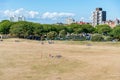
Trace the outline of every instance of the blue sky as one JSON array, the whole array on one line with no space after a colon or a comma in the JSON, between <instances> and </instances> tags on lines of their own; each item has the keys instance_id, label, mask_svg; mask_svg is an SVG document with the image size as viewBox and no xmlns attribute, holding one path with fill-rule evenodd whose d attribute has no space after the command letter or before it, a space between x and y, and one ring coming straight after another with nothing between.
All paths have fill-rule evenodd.
<instances>
[{"instance_id":1,"label":"blue sky","mask_svg":"<svg viewBox=\"0 0 120 80\"><path fill-rule=\"evenodd\" d=\"M119 6L120 0L0 0L0 14L4 16L0 16L0 20L7 19L9 19L10 16L17 15L17 16L24 15L26 18L26 20L31 21L43 23L48 23L65 22L66 17L71 17L75 19L76 21L80 21L81 18L84 18L85 21L90 21L91 12L95 10L96 7L100 7L104 9L103 10L107 11L107 19L111 19L113 20L117 18L120 18L120 8Z\"/></svg>"}]
</instances>

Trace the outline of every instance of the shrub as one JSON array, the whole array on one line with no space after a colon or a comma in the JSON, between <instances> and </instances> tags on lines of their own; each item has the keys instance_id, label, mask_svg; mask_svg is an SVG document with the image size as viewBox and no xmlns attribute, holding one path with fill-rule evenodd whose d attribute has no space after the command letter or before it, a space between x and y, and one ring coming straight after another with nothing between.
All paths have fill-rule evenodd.
<instances>
[{"instance_id":1,"label":"shrub","mask_svg":"<svg viewBox=\"0 0 120 80\"><path fill-rule=\"evenodd\" d=\"M71 35L71 39L75 41L85 41L86 39L86 37L81 35L73 34L75 35Z\"/></svg>"},{"instance_id":2,"label":"shrub","mask_svg":"<svg viewBox=\"0 0 120 80\"><path fill-rule=\"evenodd\" d=\"M103 35L99 34L93 34L91 40L92 41L104 41Z\"/></svg>"},{"instance_id":3,"label":"shrub","mask_svg":"<svg viewBox=\"0 0 120 80\"><path fill-rule=\"evenodd\" d=\"M113 39L113 37L109 36L104 36L104 40L107 41L112 41Z\"/></svg>"},{"instance_id":4,"label":"shrub","mask_svg":"<svg viewBox=\"0 0 120 80\"><path fill-rule=\"evenodd\" d=\"M57 37L57 32L53 31L49 31L51 32L47 33L47 38L52 40L55 39L56 35Z\"/></svg>"}]
</instances>

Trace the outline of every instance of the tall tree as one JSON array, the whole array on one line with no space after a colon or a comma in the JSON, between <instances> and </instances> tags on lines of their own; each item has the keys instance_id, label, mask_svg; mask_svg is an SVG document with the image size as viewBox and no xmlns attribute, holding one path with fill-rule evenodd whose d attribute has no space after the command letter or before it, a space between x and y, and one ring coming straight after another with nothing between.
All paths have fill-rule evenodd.
<instances>
[{"instance_id":1,"label":"tall tree","mask_svg":"<svg viewBox=\"0 0 120 80\"><path fill-rule=\"evenodd\" d=\"M57 32L53 31L49 31L51 32L47 33L47 38L51 40L55 39L56 35L57 37Z\"/></svg>"},{"instance_id":2,"label":"tall tree","mask_svg":"<svg viewBox=\"0 0 120 80\"><path fill-rule=\"evenodd\" d=\"M111 33L113 37L120 40L120 26L118 26L114 28Z\"/></svg>"},{"instance_id":3,"label":"tall tree","mask_svg":"<svg viewBox=\"0 0 120 80\"><path fill-rule=\"evenodd\" d=\"M109 34L111 31L112 30L110 26L106 25L97 25L96 28L97 32L104 35L109 35Z\"/></svg>"},{"instance_id":4,"label":"tall tree","mask_svg":"<svg viewBox=\"0 0 120 80\"><path fill-rule=\"evenodd\" d=\"M13 23L14 22L10 22L9 20L3 20L0 24L0 33L3 34L9 34L9 32L10 28Z\"/></svg>"},{"instance_id":5,"label":"tall tree","mask_svg":"<svg viewBox=\"0 0 120 80\"><path fill-rule=\"evenodd\" d=\"M83 24L82 27L84 33L93 33L95 29L94 28L92 25L87 24Z\"/></svg>"},{"instance_id":6,"label":"tall tree","mask_svg":"<svg viewBox=\"0 0 120 80\"><path fill-rule=\"evenodd\" d=\"M63 30L62 29L59 33L59 35L61 38L65 38L66 34L67 36L67 31Z\"/></svg>"},{"instance_id":7,"label":"tall tree","mask_svg":"<svg viewBox=\"0 0 120 80\"><path fill-rule=\"evenodd\" d=\"M33 27L31 22L21 21L22 22L17 22L17 23L11 26L10 30L11 34L16 36L19 37L24 37L25 38L30 35L34 35L33 34L34 27Z\"/></svg>"},{"instance_id":8,"label":"tall tree","mask_svg":"<svg viewBox=\"0 0 120 80\"><path fill-rule=\"evenodd\" d=\"M39 36L43 35L43 26L42 25L38 23L35 23L33 24L34 30L33 32L35 36Z\"/></svg>"}]
</instances>

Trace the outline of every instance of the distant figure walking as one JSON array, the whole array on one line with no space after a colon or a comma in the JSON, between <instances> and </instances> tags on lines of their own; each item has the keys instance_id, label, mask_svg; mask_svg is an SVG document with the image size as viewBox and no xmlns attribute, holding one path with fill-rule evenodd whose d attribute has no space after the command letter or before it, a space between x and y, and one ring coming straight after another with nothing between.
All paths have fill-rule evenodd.
<instances>
[{"instance_id":1,"label":"distant figure walking","mask_svg":"<svg viewBox=\"0 0 120 80\"><path fill-rule=\"evenodd\" d=\"M54 58L54 56L50 54L49 55L50 58Z\"/></svg>"},{"instance_id":2,"label":"distant figure walking","mask_svg":"<svg viewBox=\"0 0 120 80\"><path fill-rule=\"evenodd\" d=\"M3 41L3 37L4 36L0 35L0 41Z\"/></svg>"},{"instance_id":3,"label":"distant figure walking","mask_svg":"<svg viewBox=\"0 0 120 80\"><path fill-rule=\"evenodd\" d=\"M39 36L41 37L41 44L43 45L44 44L43 39L44 41L44 36L43 35Z\"/></svg>"},{"instance_id":4,"label":"distant figure walking","mask_svg":"<svg viewBox=\"0 0 120 80\"><path fill-rule=\"evenodd\" d=\"M41 42L42 46L44 43L42 40Z\"/></svg>"},{"instance_id":5,"label":"distant figure walking","mask_svg":"<svg viewBox=\"0 0 120 80\"><path fill-rule=\"evenodd\" d=\"M61 56L63 55L57 55L54 57L59 58L63 57Z\"/></svg>"},{"instance_id":6,"label":"distant figure walking","mask_svg":"<svg viewBox=\"0 0 120 80\"><path fill-rule=\"evenodd\" d=\"M62 56L63 55L58 55L52 56L54 55L49 54L49 57L52 58L61 58Z\"/></svg>"}]
</instances>

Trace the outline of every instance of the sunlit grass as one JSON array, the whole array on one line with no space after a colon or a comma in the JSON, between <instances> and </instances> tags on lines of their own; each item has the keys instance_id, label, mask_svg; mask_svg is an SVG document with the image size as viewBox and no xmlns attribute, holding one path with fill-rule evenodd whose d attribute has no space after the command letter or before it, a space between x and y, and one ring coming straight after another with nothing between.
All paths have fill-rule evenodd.
<instances>
[{"instance_id":1,"label":"sunlit grass","mask_svg":"<svg viewBox=\"0 0 120 80\"><path fill-rule=\"evenodd\" d=\"M54 41L54 44L48 44L48 42L44 40L44 44L41 44L40 41L31 40L19 39L6 39L2 41L4 42L0 42L0 80L48 80L96 80L119 80L119 73L120 75L119 69L120 63L119 65L120 58L120 54L119 42L115 43L111 42L100 42L80 41ZM60 55L62 56L61 58L57 58L56 55ZM19 40L19 42L15 42L15 40ZM54 57L50 57L49 55L50 54Z\"/></svg>"}]
</instances>

